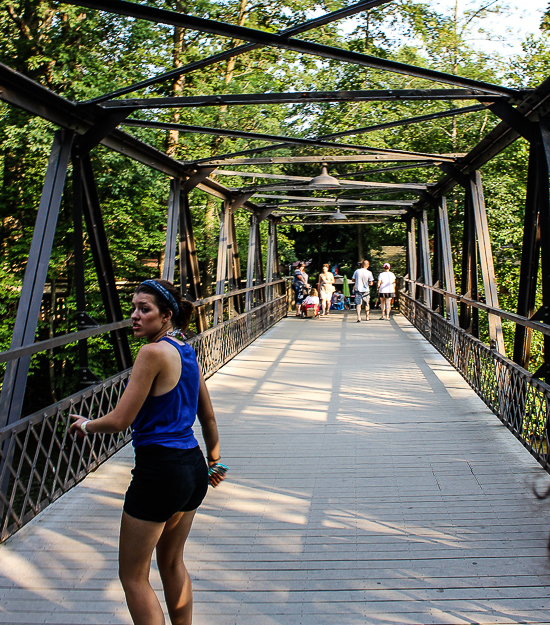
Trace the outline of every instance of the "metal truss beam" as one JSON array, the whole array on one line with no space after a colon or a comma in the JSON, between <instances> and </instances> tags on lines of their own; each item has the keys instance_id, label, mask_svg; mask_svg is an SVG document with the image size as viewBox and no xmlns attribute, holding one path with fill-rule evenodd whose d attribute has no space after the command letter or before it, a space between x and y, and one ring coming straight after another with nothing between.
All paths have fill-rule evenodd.
<instances>
[{"instance_id":1,"label":"metal truss beam","mask_svg":"<svg viewBox=\"0 0 550 625\"><path fill-rule=\"evenodd\" d=\"M351 136L395 127L428 121L435 119L484 110L488 107L484 105L477 105L469 107L458 108L417 117L403 119L367 127L357 128L350 130L317 137L316 140L325 140L345 136ZM272 144L273 145L256 148L233 153L232 155L256 154L286 148L291 144L285 143Z\"/></svg>"},{"instance_id":2,"label":"metal truss beam","mask_svg":"<svg viewBox=\"0 0 550 625\"><path fill-rule=\"evenodd\" d=\"M416 163L392 166L383 168L362 170L355 172L348 173L340 175L333 176L338 179L346 178L365 175L373 175L381 173L383 174L389 172L419 168L434 167L438 165L431 161L426 162L420 162Z\"/></svg>"},{"instance_id":3,"label":"metal truss beam","mask_svg":"<svg viewBox=\"0 0 550 625\"><path fill-rule=\"evenodd\" d=\"M355 210L341 211L341 214L346 215L368 215L399 216L407 214L407 210L373 210L365 211ZM297 215L302 216L329 216L335 213L332 211L285 211L283 212L273 212L272 215L275 218Z\"/></svg>"},{"instance_id":4,"label":"metal truss beam","mask_svg":"<svg viewBox=\"0 0 550 625\"><path fill-rule=\"evenodd\" d=\"M281 221L280 223L287 226L290 225L292 226L297 225L303 226L307 225L314 226L343 226L360 225L371 224L392 223L397 220L393 219L360 220L332 220L319 221Z\"/></svg>"},{"instance_id":5,"label":"metal truss beam","mask_svg":"<svg viewBox=\"0 0 550 625\"><path fill-rule=\"evenodd\" d=\"M356 52L291 38L287 36L178 13L122 0L65 0L66 4L81 6L135 18L197 31L234 39L242 40L267 46L280 48L324 58L335 60L397 73L437 82L476 89L489 94L495 94L510 97L516 97L521 94L516 90L450 74L366 55Z\"/></svg>"},{"instance_id":6,"label":"metal truss beam","mask_svg":"<svg viewBox=\"0 0 550 625\"><path fill-rule=\"evenodd\" d=\"M415 201L385 200L361 200L349 199L349 200L331 197L325 198L318 198L299 196L283 196L268 194L255 194L254 197L257 198L281 200L295 200L305 205L313 203L320 205L328 204L331 205L358 205L373 206L371 205L398 206L409 207L413 205Z\"/></svg>"},{"instance_id":7,"label":"metal truss beam","mask_svg":"<svg viewBox=\"0 0 550 625\"><path fill-rule=\"evenodd\" d=\"M396 101L400 102L415 101L446 100L476 100L494 102L495 95L488 96L472 90L452 89L412 89L408 90L378 90L356 91L269 93L246 94L221 94L202 96L186 96L155 98L134 98L123 100L112 100L104 102L102 106L108 109L154 109L223 106L231 106L277 104L306 104L320 102L347 102Z\"/></svg>"},{"instance_id":8,"label":"metal truss beam","mask_svg":"<svg viewBox=\"0 0 550 625\"><path fill-rule=\"evenodd\" d=\"M119 89L87 101L81 104L98 103L148 87L168 80L172 80L189 73L241 55L247 52L264 47L259 44L246 44L222 52L159 75ZM394 0L366 0L310 20L277 33L283 36L292 36L315 29L335 21L346 18L359 13L393 1Z\"/></svg>"},{"instance_id":9,"label":"metal truss beam","mask_svg":"<svg viewBox=\"0 0 550 625\"><path fill-rule=\"evenodd\" d=\"M416 155L407 153L400 153L396 151L391 153L382 153L363 155L329 156L330 155L317 156L283 157L241 158L230 158L224 159L214 158L208 159L208 164L217 166L234 165L262 165L302 163L361 163L394 162L404 161L409 162L431 160L434 165L443 162L453 162L464 154ZM187 162L188 166L192 165L196 166L198 161Z\"/></svg>"},{"instance_id":10,"label":"metal truss beam","mask_svg":"<svg viewBox=\"0 0 550 625\"><path fill-rule=\"evenodd\" d=\"M74 137L74 133L69 131L59 131L55 134L38 211L20 298L17 311L10 349L33 345L35 338L43 295L62 197ZM25 356L17 360L8 363L4 377L0 399L0 427L13 423L20 418L24 400L31 357Z\"/></svg>"},{"instance_id":11,"label":"metal truss beam","mask_svg":"<svg viewBox=\"0 0 550 625\"><path fill-rule=\"evenodd\" d=\"M362 152L379 152L384 150L377 149L370 146L366 146L325 141L313 139L287 137L260 133L256 133L187 125L167 122L148 121L144 120L130 119L122 122L123 125L134 127L140 127L167 130L176 130L184 132L245 139L267 141L280 140L285 141L285 145L293 145L332 148ZM404 153L402 150L398 153Z\"/></svg>"},{"instance_id":12,"label":"metal truss beam","mask_svg":"<svg viewBox=\"0 0 550 625\"><path fill-rule=\"evenodd\" d=\"M377 186L375 183L367 184L358 183L352 184L343 183L330 189L333 191L360 190L366 190L375 191L378 193L385 193L412 192L419 193L428 189L427 185L411 185L407 187L406 185L384 186ZM316 191L315 185L308 186L308 184L296 185L288 185L284 184L263 185L247 188L229 188L233 191L249 191L253 195L258 192L271 191Z\"/></svg>"}]
</instances>

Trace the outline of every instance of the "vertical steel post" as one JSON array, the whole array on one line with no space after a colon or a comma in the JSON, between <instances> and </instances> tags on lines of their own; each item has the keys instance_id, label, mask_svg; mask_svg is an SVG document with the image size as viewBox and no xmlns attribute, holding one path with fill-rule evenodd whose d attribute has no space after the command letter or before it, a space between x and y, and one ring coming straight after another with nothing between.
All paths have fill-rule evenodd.
<instances>
[{"instance_id":1,"label":"vertical steel post","mask_svg":"<svg viewBox=\"0 0 550 625\"><path fill-rule=\"evenodd\" d=\"M466 187L464 210L463 240L462 261L461 294L466 297L478 301L477 262L476 240L475 233L475 220L472 203L472 195ZM463 303L460 304L460 327L471 333L475 337L479 337L479 320L478 309L470 307Z\"/></svg>"},{"instance_id":2,"label":"vertical steel post","mask_svg":"<svg viewBox=\"0 0 550 625\"><path fill-rule=\"evenodd\" d=\"M234 210L231 208L230 217L230 228L229 232L232 245L232 253L229 261L232 266L233 283L232 286L233 289L242 289L241 271L240 260L237 237L236 235L235 216ZM233 304L238 314L244 313L244 299L242 295L238 295L233 298Z\"/></svg>"},{"instance_id":3,"label":"vertical steel post","mask_svg":"<svg viewBox=\"0 0 550 625\"><path fill-rule=\"evenodd\" d=\"M422 256L421 260L422 264L423 281L427 286L432 286L432 275L430 259L429 239L428 230L427 212L423 209L419 225L419 230ZM426 287L424 290L424 302L428 307L432 308L432 291Z\"/></svg>"},{"instance_id":4,"label":"vertical steel post","mask_svg":"<svg viewBox=\"0 0 550 625\"><path fill-rule=\"evenodd\" d=\"M230 204L226 199L222 204L220 219L220 229L218 251L216 277L216 295L222 295L225 291L225 284L227 275L228 255L228 237ZM214 308L214 318L213 323L215 327L219 322L223 320L223 299L215 301Z\"/></svg>"},{"instance_id":5,"label":"vertical steel post","mask_svg":"<svg viewBox=\"0 0 550 625\"><path fill-rule=\"evenodd\" d=\"M475 221L479 253L479 257L483 280L486 303L492 307L499 308L498 295L496 284L492 251L480 172L476 171L470 174L470 192ZM505 349L501 319L489 313L488 318L490 339L496 343L496 349L505 356Z\"/></svg>"},{"instance_id":6,"label":"vertical steel post","mask_svg":"<svg viewBox=\"0 0 550 625\"><path fill-rule=\"evenodd\" d=\"M180 210L181 180L177 179L171 179L168 205L166 234L164 260L162 279L172 282L174 281L177 234L178 230L178 221ZM180 271L180 287L183 294L186 292L186 274L182 277ZM180 251L180 270L181 268L181 249Z\"/></svg>"},{"instance_id":7,"label":"vertical steel post","mask_svg":"<svg viewBox=\"0 0 550 625\"><path fill-rule=\"evenodd\" d=\"M84 213L86 220L88 235L93 256L108 323L123 320L123 315L119 297L116 287L116 283L105 230L89 155L81 156L81 171L85 194ZM132 359L126 331L122 329L111 332L111 337L119 370L124 370L132 366Z\"/></svg>"},{"instance_id":8,"label":"vertical steel post","mask_svg":"<svg viewBox=\"0 0 550 625\"><path fill-rule=\"evenodd\" d=\"M34 344L38 321L61 202L74 136L73 131L61 130L55 133L33 235L13 332L10 349ZM27 356L7 363L0 399L0 426L11 424L20 418L24 399L31 356Z\"/></svg>"},{"instance_id":9,"label":"vertical steel post","mask_svg":"<svg viewBox=\"0 0 550 625\"><path fill-rule=\"evenodd\" d=\"M440 210L440 204L434 209L434 235L433 258L433 283L435 287L443 288L444 282L444 274L443 253L441 229ZM440 293L434 292L432 296L432 307L434 311L438 312L445 317L445 311L444 298Z\"/></svg>"},{"instance_id":10,"label":"vertical steel post","mask_svg":"<svg viewBox=\"0 0 550 625\"><path fill-rule=\"evenodd\" d=\"M440 226L440 233L442 249L442 257L445 276L445 290L451 293L456 293L453 259L452 258L452 251L446 199L444 196L439 198L438 214L438 218ZM458 326L458 314L457 301L453 298L446 296L446 307L449 321Z\"/></svg>"},{"instance_id":11,"label":"vertical steel post","mask_svg":"<svg viewBox=\"0 0 550 625\"><path fill-rule=\"evenodd\" d=\"M250 218L249 236L247 268L246 288L252 288L254 285L254 270L256 263L257 254L256 250L257 244L257 215L253 214ZM246 296L245 313L251 310L253 305L254 295L252 291L247 291Z\"/></svg>"},{"instance_id":12,"label":"vertical steel post","mask_svg":"<svg viewBox=\"0 0 550 625\"><path fill-rule=\"evenodd\" d=\"M256 265L255 270L256 278L255 283L256 285L264 283L264 272L263 265L261 244L260 223L260 219L257 219L256 226ZM266 302L266 296L265 289L259 289L256 293L258 299L262 302Z\"/></svg>"},{"instance_id":13,"label":"vertical steel post","mask_svg":"<svg viewBox=\"0 0 550 625\"><path fill-rule=\"evenodd\" d=\"M268 239L266 263L266 283L273 282L275 255L275 233L276 227L272 218L268 218ZM273 297L273 287L266 287L266 300L270 302Z\"/></svg>"},{"instance_id":14,"label":"vertical steel post","mask_svg":"<svg viewBox=\"0 0 550 625\"><path fill-rule=\"evenodd\" d=\"M534 314L537 286L540 250L539 203L540 205L539 178L540 168L539 164L540 150L536 143L531 143L529 159L526 202L524 220L523 238L517 310L517 314L530 318ZM528 370L531 350L532 330L516 323L513 358L516 363Z\"/></svg>"},{"instance_id":15,"label":"vertical steel post","mask_svg":"<svg viewBox=\"0 0 550 625\"><path fill-rule=\"evenodd\" d=\"M187 193L182 191L180 199L179 231L180 245L180 276L187 273L189 281L189 294L193 300L202 299L202 287L200 279L200 271L196 249L191 216ZM197 328L200 333L209 328L204 305L195 309ZM182 263L186 264L182 268Z\"/></svg>"},{"instance_id":16,"label":"vertical steel post","mask_svg":"<svg viewBox=\"0 0 550 625\"><path fill-rule=\"evenodd\" d=\"M411 281L409 284L409 296L415 299L416 293L417 267L415 225L415 217L410 217L407 222L407 261L408 268L407 272Z\"/></svg>"}]
</instances>

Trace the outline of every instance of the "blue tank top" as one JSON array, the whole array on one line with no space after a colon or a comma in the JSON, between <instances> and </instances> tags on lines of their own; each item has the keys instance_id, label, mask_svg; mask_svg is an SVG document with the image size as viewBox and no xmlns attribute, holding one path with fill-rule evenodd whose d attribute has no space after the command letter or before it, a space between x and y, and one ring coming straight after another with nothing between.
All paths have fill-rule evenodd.
<instances>
[{"instance_id":1,"label":"blue tank top","mask_svg":"<svg viewBox=\"0 0 550 625\"><path fill-rule=\"evenodd\" d=\"M166 340L177 349L181 356L182 370L180 379L175 387L165 394L158 396L148 396L133 423L132 430L133 447L137 447L154 444L172 448L189 449L198 446L198 442L194 436L192 427L196 417L199 391L199 368L194 350L187 344L181 345L171 340L167 336L159 340Z\"/></svg>"}]
</instances>

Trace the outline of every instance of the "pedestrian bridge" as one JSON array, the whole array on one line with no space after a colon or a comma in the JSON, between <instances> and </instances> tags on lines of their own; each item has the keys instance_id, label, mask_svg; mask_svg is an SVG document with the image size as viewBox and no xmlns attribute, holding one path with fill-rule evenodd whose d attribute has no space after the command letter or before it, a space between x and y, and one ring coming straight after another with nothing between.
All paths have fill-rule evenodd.
<instances>
[{"instance_id":1,"label":"pedestrian bridge","mask_svg":"<svg viewBox=\"0 0 550 625\"><path fill-rule=\"evenodd\" d=\"M220 427L223 457L231 469L226 483L210 492L197 517L187 550L187 561L195 588L195 625L483 624L550 623L548 592L550 574L546 545L549 529L549 506L534 499L532 485L546 476L537 462L476 394L457 371L402 314L389 321L355 322L355 313L342 312L320 320L283 319L216 372L208 381ZM0 546L0 623L51 624L131 623L117 575L117 539L123 496L130 478L133 450L127 445ZM154 565L153 585L162 588Z\"/></svg>"}]
</instances>

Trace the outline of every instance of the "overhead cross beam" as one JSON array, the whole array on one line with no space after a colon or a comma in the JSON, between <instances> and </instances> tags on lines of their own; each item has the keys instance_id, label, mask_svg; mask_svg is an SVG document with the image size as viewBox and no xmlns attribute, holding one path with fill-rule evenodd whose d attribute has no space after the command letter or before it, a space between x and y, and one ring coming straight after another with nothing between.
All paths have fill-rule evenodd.
<instances>
[{"instance_id":1,"label":"overhead cross beam","mask_svg":"<svg viewBox=\"0 0 550 625\"><path fill-rule=\"evenodd\" d=\"M383 70L461 87L477 89L485 93L513 97L522 96L520 91L455 75L370 56L356 52L292 38L288 36L220 22L179 13L122 0L65 0L66 4L76 5L149 21L245 41L271 47L275 47L315 56Z\"/></svg>"},{"instance_id":2,"label":"overhead cross beam","mask_svg":"<svg viewBox=\"0 0 550 625\"><path fill-rule=\"evenodd\" d=\"M260 44L245 44L235 48L231 48L222 52L159 75L116 90L82 103L87 104L99 103L146 88L155 84L175 79L183 75L241 55L247 52L264 47ZM350 6L318 17L279 32L277 34L288 37L312 30L338 20L346 18L359 13L393 1L394 0L364 0Z\"/></svg>"},{"instance_id":3,"label":"overhead cross beam","mask_svg":"<svg viewBox=\"0 0 550 625\"><path fill-rule=\"evenodd\" d=\"M199 96L185 96L154 98L131 98L123 100L117 99L104 102L102 106L108 108L155 109L218 106L231 106L269 104L297 104L317 102L348 102L393 101L466 100L477 100L493 103L496 99L495 95L487 95L478 90L462 89L384 89L382 90L328 91L312 92L264 93L242 94L222 94Z\"/></svg>"},{"instance_id":4,"label":"overhead cross beam","mask_svg":"<svg viewBox=\"0 0 550 625\"><path fill-rule=\"evenodd\" d=\"M210 159L208 163L210 165L222 166L227 165L261 165L280 164L303 163L346 163L379 162L405 161L409 162L430 160L435 164L443 162L453 162L458 158L462 157L464 154L440 154L426 155L395 151L389 151L386 153L379 153L366 155L332 156L326 155L320 156L278 157L219 159ZM198 165L194 160L183 164L188 165Z\"/></svg>"},{"instance_id":5,"label":"overhead cross beam","mask_svg":"<svg viewBox=\"0 0 550 625\"><path fill-rule=\"evenodd\" d=\"M251 140L261 140L265 141L284 140L286 144L303 146L331 148L363 152L367 151L372 152L378 152L381 150L370 146L366 146L323 141L314 139L285 137L260 133L248 132L197 126L186 125L177 123L152 121L133 119L129 119L121 122L125 126L151 128L166 130L177 130L181 132L204 134L237 138L243 138ZM400 154L404 151L398 151Z\"/></svg>"},{"instance_id":6,"label":"overhead cross beam","mask_svg":"<svg viewBox=\"0 0 550 625\"><path fill-rule=\"evenodd\" d=\"M482 104L460 108L455 108L430 114L388 122L360 128L356 128L341 132L318 136L313 140L324 140L346 136L353 136L391 128L409 125L437 119L486 110L488 107ZM224 157L238 156L250 154L257 154L289 147L290 143L279 143L261 147L244 150L223 155ZM505 105L509 104L500 98L495 105L501 102ZM207 162L209 159L205 159L200 162Z\"/></svg>"}]
</instances>

